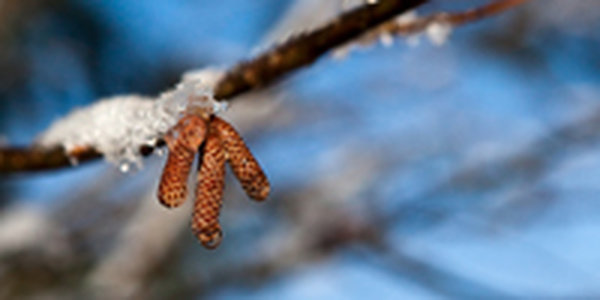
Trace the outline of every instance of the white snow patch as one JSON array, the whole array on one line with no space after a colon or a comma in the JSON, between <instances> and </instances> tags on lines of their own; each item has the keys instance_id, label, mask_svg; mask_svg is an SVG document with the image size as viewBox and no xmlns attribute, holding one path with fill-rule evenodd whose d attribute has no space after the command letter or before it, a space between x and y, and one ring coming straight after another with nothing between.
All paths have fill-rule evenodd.
<instances>
[{"instance_id":1,"label":"white snow patch","mask_svg":"<svg viewBox=\"0 0 600 300\"><path fill-rule=\"evenodd\" d=\"M101 100L89 106L78 109L61 119L56 121L48 130L41 134L37 140L37 144L44 147L63 146L68 154L81 147L91 147L103 154L107 161L119 165L122 171L127 172L131 163L141 168L142 164L140 149L143 145L153 146L175 124L181 116L182 112L191 106L205 108L215 113L225 109L225 104L215 101L212 96L212 89L223 73L214 69L207 69L184 74L183 79L175 88L160 95L157 99L136 95L117 96Z\"/></svg>"},{"instance_id":2,"label":"white snow patch","mask_svg":"<svg viewBox=\"0 0 600 300\"><path fill-rule=\"evenodd\" d=\"M349 10L354 9L358 7L362 6L366 4L369 5L373 5L378 3L380 1L376 0L343 0L342 2L342 6L344 10Z\"/></svg>"},{"instance_id":3,"label":"white snow patch","mask_svg":"<svg viewBox=\"0 0 600 300\"><path fill-rule=\"evenodd\" d=\"M435 22L426 27L426 33L427 36L434 45L439 46L443 45L448 39L452 31L452 25L442 22Z\"/></svg>"},{"instance_id":4,"label":"white snow patch","mask_svg":"<svg viewBox=\"0 0 600 300\"><path fill-rule=\"evenodd\" d=\"M416 11L414 10L410 10L396 17L395 22L399 25L403 25L411 23L417 20L418 20L419 17Z\"/></svg>"}]
</instances>

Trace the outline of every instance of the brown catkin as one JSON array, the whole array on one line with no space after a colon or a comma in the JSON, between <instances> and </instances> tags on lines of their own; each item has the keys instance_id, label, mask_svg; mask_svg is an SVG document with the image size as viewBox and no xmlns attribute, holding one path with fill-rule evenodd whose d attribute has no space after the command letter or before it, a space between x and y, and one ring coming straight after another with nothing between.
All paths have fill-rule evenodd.
<instances>
[{"instance_id":1,"label":"brown catkin","mask_svg":"<svg viewBox=\"0 0 600 300\"><path fill-rule=\"evenodd\" d=\"M225 183L225 156L220 138L217 132L213 130L209 130L203 151L203 156L197 180L196 193L196 198L192 220L192 228L200 241L206 248L211 249L218 247L221 242L222 237L222 233L219 221L220 210L222 205L223 191Z\"/></svg>"},{"instance_id":2,"label":"brown catkin","mask_svg":"<svg viewBox=\"0 0 600 300\"><path fill-rule=\"evenodd\" d=\"M262 169L248 148L240 135L230 124L218 117L214 117L209 126L215 129L219 134L221 138L226 157L236 177L240 182L247 195L254 200L261 201L267 198L270 192L270 185L268 180Z\"/></svg>"},{"instance_id":3,"label":"brown catkin","mask_svg":"<svg viewBox=\"0 0 600 300\"><path fill-rule=\"evenodd\" d=\"M204 140L206 133L206 122L200 117L193 115L187 115L182 118L165 138L167 142L169 150L168 158L163 171L159 185L158 192L158 200L166 207L173 208L182 205L187 197L187 182L192 164L199 147Z\"/></svg>"}]
</instances>

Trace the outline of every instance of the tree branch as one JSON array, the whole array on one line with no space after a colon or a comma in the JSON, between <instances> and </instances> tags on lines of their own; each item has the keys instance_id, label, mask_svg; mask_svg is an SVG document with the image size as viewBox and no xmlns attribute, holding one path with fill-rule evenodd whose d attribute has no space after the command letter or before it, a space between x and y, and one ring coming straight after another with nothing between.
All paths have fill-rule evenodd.
<instances>
[{"instance_id":1,"label":"tree branch","mask_svg":"<svg viewBox=\"0 0 600 300\"><path fill-rule=\"evenodd\" d=\"M407 0L403 1L380 1L376 4L368 4L344 14L326 26L306 34L302 34L292 38L283 44L250 61L242 63L235 67L217 84L214 97L218 100L231 98L249 90L265 86L294 70L313 62L326 52L359 36L368 30L400 14L416 7L426 2L428 0Z\"/></svg>"},{"instance_id":2,"label":"tree branch","mask_svg":"<svg viewBox=\"0 0 600 300\"><path fill-rule=\"evenodd\" d=\"M313 62L329 51L345 44L373 30L377 31L383 29L399 34L409 34L423 31L430 23L442 21L455 25L459 25L489 16L523 3L528 0L500 0L479 8L457 13L439 13L399 25L395 22L385 23L387 21L424 3L429 0L381 0L374 4L367 4L343 14L325 26L310 32L301 34L251 60L243 62L232 68L215 86L214 97L218 100L229 99L249 91L267 86L296 70ZM93 148L84 148L74 153L68 153L60 147L49 149L33 148L8 148L0 149L0 173L8 173L32 171L49 170L71 166L75 163L83 163L102 156ZM152 153L152 148L145 147L140 151L145 155ZM392 29L389 24L396 24Z\"/></svg>"},{"instance_id":3,"label":"tree branch","mask_svg":"<svg viewBox=\"0 0 600 300\"><path fill-rule=\"evenodd\" d=\"M87 161L102 157L102 155L93 149L87 149L75 157L72 158L67 155L62 147L57 147L49 149L45 149L37 147L27 148L21 147L0 149L0 173L5 173L23 171L35 171L56 169L75 164L75 160L80 161Z\"/></svg>"}]
</instances>

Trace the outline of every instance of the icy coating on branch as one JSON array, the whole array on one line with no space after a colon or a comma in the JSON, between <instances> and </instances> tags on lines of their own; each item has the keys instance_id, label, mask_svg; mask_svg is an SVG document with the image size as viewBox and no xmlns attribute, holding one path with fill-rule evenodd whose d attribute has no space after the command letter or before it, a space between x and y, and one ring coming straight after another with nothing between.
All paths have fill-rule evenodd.
<instances>
[{"instance_id":1,"label":"icy coating on branch","mask_svg":"<svg viewBox=\"0 0 600 300\"><path fill-rule=\"evenodd\" d=\"M179 119L185 110L193 108L199 108L215 114L225 109L225 103L215 101L212 96L212 91L215 84L222 75L221 71L213 69L205 69L184 74L182 81L173 89L163 93L157 98L153 98L136 95L129 95L117 96L99 100L89 106L77 109L65 117L54 122L51 127L38 137L36 144L43 147L62 146L68 154L74 155L78 150L91 147L104 155L106 160L121 167L121 171L127 171L132 163L140 168L142 164L140 149L143 146L155 146L157 142Z\"/></svg>"}]
</instances>

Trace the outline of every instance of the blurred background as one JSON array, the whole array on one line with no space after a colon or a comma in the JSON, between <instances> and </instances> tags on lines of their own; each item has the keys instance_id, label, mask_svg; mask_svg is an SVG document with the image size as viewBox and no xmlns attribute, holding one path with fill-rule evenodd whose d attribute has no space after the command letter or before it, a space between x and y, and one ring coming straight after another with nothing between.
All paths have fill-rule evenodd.
<instances>
[{"instance_id":1,"label":"blurred background","mask_svg":"<svg viewBox=\"0 0 600 300\"><path fill-rule=\"evenodd\" d=\"M600 34L600 1L536 0L494 18L457 28L441 48L424 39L396 39L392 48L375 45L353 51L344 59L325 58L271 89L236 100L226 114L242 133L269 176L274 191L267 203L249 202L237 182L228 177L222 220L226 238L216 252L203 249L189 229L191 206L167 211L154 197L164 158L157 155L146 159L144 169L124 174L101 160L73 169L0 177L0 299L60 299L96 296L100 298L317 299L548 298L600 298ZM293 0L152 1L0 0L0 144L27 145L56 119L99 98L126 93L154 95L173 86L185 71L207 67L226 67L251 56L291 32L326 20L343 10L343 1ZM433 0L419 12L462 9L489 2L473 0Z\"/></svg>"}]
</instances>

